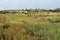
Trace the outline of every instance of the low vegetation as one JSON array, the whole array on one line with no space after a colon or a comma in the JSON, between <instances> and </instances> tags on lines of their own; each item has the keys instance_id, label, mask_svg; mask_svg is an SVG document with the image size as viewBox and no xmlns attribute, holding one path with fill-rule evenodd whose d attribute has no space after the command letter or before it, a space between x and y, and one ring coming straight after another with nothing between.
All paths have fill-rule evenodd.
<instances>
[{"instance_id":1,"label":"low vegetation","mask_svg":"<svg viewBox=\"0 0 60 40\"><path fill-rule=\"evenodd\" d=\"M58 10L58 8L54 10L47 10L43 9L45 10L37 9L32 9L18 10L8 10L0 11L0 40L60 40L60 10Z\"/></svg>"}]
</instances>

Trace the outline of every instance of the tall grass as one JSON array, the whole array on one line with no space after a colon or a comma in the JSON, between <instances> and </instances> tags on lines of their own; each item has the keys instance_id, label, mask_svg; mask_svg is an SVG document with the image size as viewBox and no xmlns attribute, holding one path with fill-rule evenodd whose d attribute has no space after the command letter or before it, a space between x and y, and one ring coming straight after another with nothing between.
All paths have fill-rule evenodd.
<instances>
[{"instance_id":1,"label":"tall grass","mask_svg":"<svg viewBox=\"0 0 60 40\"><path fill-rule=\"evenodd\" d=\"M26 14L0 14L1 19L0 20L1 21L3 22L0 22L0 40L60 40L60 16L56 16L58 15L55 16L55 13L54 16L50 17L52 16L43 17L45 16L41 17L40 15L38 18L38 14L37 16L36 14L37 18L29 16L28 15L28 18ZM48 20L49 17L50 20ZM52 14L52 13L51 12L51 14ZM33 15L34 16L34 13ZM52 19L51 20L51 18L52 18ZM11 23L11 21L12 21L12 22Z\"/></svg>"}]
</instances>

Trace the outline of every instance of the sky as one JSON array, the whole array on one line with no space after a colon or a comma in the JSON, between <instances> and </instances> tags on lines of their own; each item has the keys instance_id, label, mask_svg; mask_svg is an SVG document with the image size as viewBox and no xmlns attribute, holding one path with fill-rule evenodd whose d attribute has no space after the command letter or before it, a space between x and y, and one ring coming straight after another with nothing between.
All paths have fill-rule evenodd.
<instances>
[{"instance_id":1,"label":"sky","mask_svg":"<svg viewBox=\"0 0 60 40\"><path fill-rule=\"evenodd\" d=\"M27 9L25 8L29 9L32 8L33 9L37 8L44 9L51 9L60 8L60 0L0 0L0 10L6 10L10 9L8 10L13 9Z\"/></svg>"}]
</instances>

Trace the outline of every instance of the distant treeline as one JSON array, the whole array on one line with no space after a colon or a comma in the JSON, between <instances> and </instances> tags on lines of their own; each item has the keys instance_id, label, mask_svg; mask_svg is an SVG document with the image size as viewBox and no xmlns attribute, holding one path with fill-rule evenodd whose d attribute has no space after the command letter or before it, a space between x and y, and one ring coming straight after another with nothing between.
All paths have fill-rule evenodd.
<instances>
[{"instance_id":1,"label":"distant treeline","mask_svg":"<svg viewBox=\"0 0 60 40\"><path fill-rule=\"evenodd\" d=\"M41 9L37 8L39 9L28 9L16 10L4 10L0 11L0 14L4 14L9 13L14 14L18 13L22 13L33 12L42 12L40 11L45 12L43 11L50 12L60 12L60 8L57 8L53 10L51 9L45 10L47 9Z\"/></svg>"}]
</instances>

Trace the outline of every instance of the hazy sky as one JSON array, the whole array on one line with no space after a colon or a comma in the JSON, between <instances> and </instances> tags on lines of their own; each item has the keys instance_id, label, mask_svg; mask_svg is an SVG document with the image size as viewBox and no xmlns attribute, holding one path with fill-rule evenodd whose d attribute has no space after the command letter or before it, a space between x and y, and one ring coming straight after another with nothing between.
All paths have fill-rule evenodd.
<instances>
[{"instance_id":1,"label":"hazy sky","mask_svg":"<svg viewBox=\"0 0 60 40\"><path fill-rule=\"evenodd\" d=\"M46 9L53 9L59 7L60 7L60 0L0 0L0 10L11 9L19 9L32 8L40 8L43 9L41 8Z\"/></svg>"}]
</instances>

